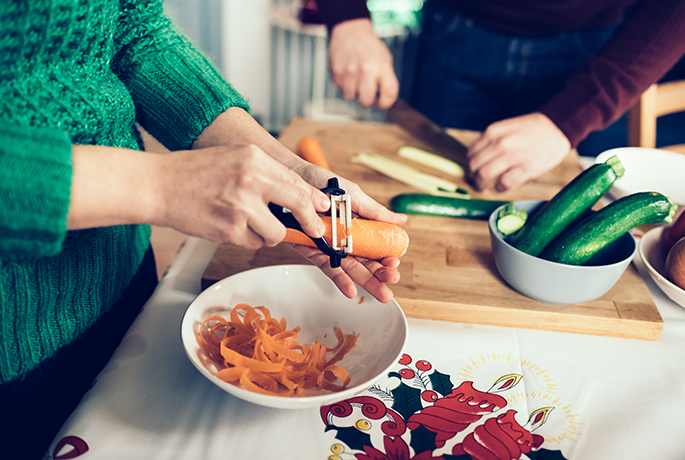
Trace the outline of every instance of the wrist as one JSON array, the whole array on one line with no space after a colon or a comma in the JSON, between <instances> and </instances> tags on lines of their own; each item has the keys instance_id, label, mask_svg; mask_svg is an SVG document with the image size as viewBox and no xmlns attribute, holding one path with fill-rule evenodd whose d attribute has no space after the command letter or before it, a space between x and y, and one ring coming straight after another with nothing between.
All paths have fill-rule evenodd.
<instances>
[{"instance_id":1,"label":"wrist","mask_svg":"<svg viewBox=\"0 0 685 460\"><path fill-rule=\"evenodd\" d=\"M67 229L76 229L128 224L149 224L155 221L159 212L157 199L159 187L157 181L159 174L154 170L158 168L163 155L110 147L74 145L72 149L73 163L74 164L69 209L67 216Z\"/></svg>"},{"instance_id":2,"label":"wrist","mask_svg":"<svg viewBox=\"0 0 685 460\"><path fill-rule=\"evenodd\" d=\"M375 34L372 22L370 18L358 18L356 19L346 20L335 25L331 31L331 40L335 39L341 36L352 36L356 37L360 34L371 34L375 36Z\"/></svg>"}]
</instances>

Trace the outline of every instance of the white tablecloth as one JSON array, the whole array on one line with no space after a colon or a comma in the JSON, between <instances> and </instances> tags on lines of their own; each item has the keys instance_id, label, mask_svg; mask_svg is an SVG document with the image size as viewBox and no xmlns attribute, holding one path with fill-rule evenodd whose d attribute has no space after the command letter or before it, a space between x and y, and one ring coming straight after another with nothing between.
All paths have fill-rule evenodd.
<instances>
[{"instance_id":1,"label":"white tablecloth","mask_svg":"<svg viewBox=\"0 0 685 460\"><path fill-rule=\"evenodd\" d=\"M405 418L418 411L417 398L407 398L407 406L400 403L411 390L446 392L466 382L483 394L497 394L507 402L492 414L486 414L453 434L443 445L436 443L431 432L406 430L397 440L396 447L411 452L428 448L435 455L449 455L471 435L488 419L512 410L517 423L543 439L537 458L596 459L685 459L685 310L668 299L649 278L639 258L635 260L666 323L660 341L649 341L414 319L409 319L409 336L406 352L410 364L397 364L396 372L414 372L413 380L389 376L364 395L376 397ZM381 423L353 405L353 413L344 417L322 416L319 410L276 410L247 403L220 390L200 374L187 359L180 338L180 323L185 309L200 290L200 278L216 246L191 237L184 245L154 294L97 381L59 433L49 451L50 458L67 458L100 459L328 459L354 459L356 454L386 451ZM510 374L521 377L515 386L498 392L491 388L495 381ZM528 424L528 416L538 410L543 423ZM564 457L543 456L555 450ZM435 371L443 375L438 380L429 378Z\"/></svg>"}]
</instances>

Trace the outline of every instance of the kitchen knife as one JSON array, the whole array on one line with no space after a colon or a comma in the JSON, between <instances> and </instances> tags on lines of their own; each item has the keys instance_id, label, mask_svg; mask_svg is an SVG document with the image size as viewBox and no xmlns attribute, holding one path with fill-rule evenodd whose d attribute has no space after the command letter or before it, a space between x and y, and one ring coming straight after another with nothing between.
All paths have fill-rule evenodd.
<instances>
[{"instance_id":1,"label":"kitchen knife","mask_svg":"<svg viewBox=\"0 0 685 460\"><path fill-rule=\"evenodd\" d=\"M396 124L420 140L426 143L431 148L433 152L455 162L467 171L467 159L466 157L467 147L445 131L443 128L436 124L424 115L415 109L402 99L398 99L386 112L386 116L389 121Z\"/></svg>"}]
</instances>

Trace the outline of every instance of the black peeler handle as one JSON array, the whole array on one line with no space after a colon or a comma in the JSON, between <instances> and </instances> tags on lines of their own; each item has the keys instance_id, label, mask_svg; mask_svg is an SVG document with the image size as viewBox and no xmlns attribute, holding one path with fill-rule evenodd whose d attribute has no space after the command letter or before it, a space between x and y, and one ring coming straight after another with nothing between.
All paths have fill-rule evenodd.
<instances>
[{"instance_id":1,"label":"black peeler handle","mask_svg":"<svg viewBox=\"0 0 685 460\"><path fill-rule=\"evenodd\" d=\"M271 211L285 227L299 231L306 235L301 226L289 210L279 205L273 203L269 203L269 208ZM347 257L347 253L335 250L326 240L324 237L318 238L310 237L319 249L330 258L330 264L333 269L341 266L341 259ZM331 178L328 182L328 186L322 189L322 192L334 195L344 195L345 191L339 187L337 178Z\"/></svg>"}]
</instances>

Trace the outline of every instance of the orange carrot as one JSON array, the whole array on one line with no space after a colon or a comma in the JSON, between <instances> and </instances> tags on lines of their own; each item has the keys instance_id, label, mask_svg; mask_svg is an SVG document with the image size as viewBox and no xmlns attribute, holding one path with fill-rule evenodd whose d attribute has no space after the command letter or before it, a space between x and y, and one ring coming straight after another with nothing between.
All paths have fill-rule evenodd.
<instances>
[{"instance_id":1,"label":"orange carrot","mask_svg":"<svg viewBox=\"0 0 685 460\"><path fill-rule=\"evenodd\" d=\"M229 320L217 315L206 317L195 336L198 343L208 356L207 361L214 363L219 369L215 376L224 381L239 384L246 390L263 394L287 397L294 396L299 397L306 396L307 389L316 387L332 391L341 391L352 381L346 370L336 364L355 346L359 335L345 335L340 328L333 328L338 341L336 347L328 348L315 339L312 345L298 343L297 338L300 328L288 329L284 317L279 321L271 317L270 311L264 307L252 307L246 304L239 304L230 311ZM330 358L326 357L328 353L335 354ZM238 312L244 312L242 320Z\"/></svg>"},{"instance_id":2,"label":"orange carrot","mask_svg":"<svg viewBox=\"0 0 685 460\"><path fill-rule=\"evenodd\" d=\"M304 136L299 140L297 147L298 154L307 161L313 164L324 168L330 171L331 169L323 153L321 146L317 140L308 136Z\"/></svg>"},{"instance_id":3,"label":"orange carrot","mask_svg":"<svg viewBox=\"0 0 685 460\"><path fill-rule=\"evenodd\" d=\"M351 254L357 256L374 260L380 260L386 257L400 257L406 253L409 242L408 234L402 227L390 223L354 218L347 232L348 236L352 235L353 245ZM288 229L284 241L291 243L315 247L315 243L303 233L292 229ZM331 217L322 215L322 220L326 228L324 236L328 242L332 244L331 238L332 232ZM345 236L342 225L338 223L338 235Z\"/></svg>"}]
</instances>

